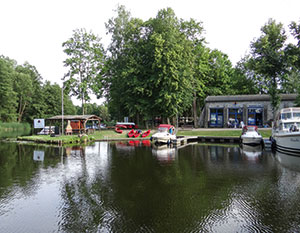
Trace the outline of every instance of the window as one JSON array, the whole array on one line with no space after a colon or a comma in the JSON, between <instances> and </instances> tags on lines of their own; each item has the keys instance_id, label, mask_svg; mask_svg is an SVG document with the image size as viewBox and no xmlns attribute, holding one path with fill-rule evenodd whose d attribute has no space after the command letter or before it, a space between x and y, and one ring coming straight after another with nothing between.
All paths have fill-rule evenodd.
<instances>
[{"instance_id":1,"label":"window","mask_svg":"<svg viewBox=\"0 0 300 233\"><path fill-rule=\"evenodd\" d=\"M241 122L242 120L243 122L243 112L242 108L231 108L230 110L229 108L228 121L228 127L239 127Z\"/></svg>"},{"instance_id":2,"label":"window","mask_svg":"<svg viewBox=\"0 0 300 233\"><path fill-rule=\"evenodd\" d=\"M261 126L263 125L263 108L259 107L255 108L256 107L250 107L252 108L248 108L248 125L252 125Z\"/></svg>"},{"instance_id":3,"label":"window","mask_svg":"<svg viewBox=\"0 0 300 233\"><path fill-rule=\"evenodd\" d=\"M215 127L222 127L223 125L223 108L213 108L211 109L210 110L210 126Z\"/></svg>"}]
</instances>

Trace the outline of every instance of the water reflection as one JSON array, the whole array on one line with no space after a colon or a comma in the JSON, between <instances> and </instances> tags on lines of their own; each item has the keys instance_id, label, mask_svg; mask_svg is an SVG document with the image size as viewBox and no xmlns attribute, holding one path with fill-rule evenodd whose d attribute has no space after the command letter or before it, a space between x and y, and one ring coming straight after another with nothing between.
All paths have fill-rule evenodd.
<instances>
[{"instance_id":1,"label":"water reflection","mask_svg":"<svg viewBox=\"0 0 300 233\"><path fill-rule=\"evenodd\" d=\"M245 158L245 159L250 161L254 161L254 162L259 160L259 159L262 155L262 153L263 149L261 145L254 146L246 145L242 145L241 148L241 153Z\"/></svg>"},{"instance_id":2,"label":"water reflection","mask_svg":"<svg viewBox=\"0 0 300 233\"><path fill-rule=\"evenodd\" d=\"M171 145L152 145L152 154L157 157L158 160L162 163L167 163L165 164L172 163L176 158L176 148L175 148Z\"/></svg>"},{"instance_id":3,"label":"water reflection","mask_svg":"<svg viewBox=\"0 0 300 233\"><path fill-rule=\"evenodd\" d=\"M43 161L44 160L44 156L45 152L40 150L34 150L33 155L33 160L36 161Z\"/></svg>"},{"instance_id":4,"label":"water reflection","mask_svg":"<svg viewBox=\"0 0 300 233\"><path fill-rule=\"evenodd\" d=\"M295 171L300 172L300 154L299 156L286 154L278 151L276 151L276 158L279 162L281 164L285 167Z\"/></svg>"},{"instance_id":5,"label":"water reflection","mask_svg":"<svg viewBox=\"0 0 300 233\"><path fill-rule=\"evenodd\" d=\"M234 145L223 146L195 144L178 149L170 147L154 147L146 142L129 142L119 143L98 142L88 146L76 146L67 148L34 146L8 143L0 145L0 232L146 232L290 232L297 231L300 223L299 213L300 203L300 170L293 165L299 164L299 158L286 157L280 154L273 155L257 148L240 148Z\"/></svg>"}]
</instances>

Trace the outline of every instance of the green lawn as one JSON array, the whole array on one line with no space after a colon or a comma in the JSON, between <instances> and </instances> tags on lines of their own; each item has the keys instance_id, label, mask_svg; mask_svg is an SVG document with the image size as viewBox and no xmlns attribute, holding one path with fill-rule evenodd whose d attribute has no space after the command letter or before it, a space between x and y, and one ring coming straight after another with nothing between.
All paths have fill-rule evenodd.
<instances>
[{"instance_id":1,"label":"green lawn","mask_svg":"<svg viewBox=\"0 0 300 233\"><path fill-rule=\"evenodd\" d=\"M177 134L179 136L208 136L227 137L239 137L241 134L241 130L222 130L218 129L216 130L212 129L210 130L187 130L189 131L183 130L179 130ZM259 131L264 138L269 138L271 135L271 129L265 129L263 130L259 130Z\"/></svg>"}]
</instances>

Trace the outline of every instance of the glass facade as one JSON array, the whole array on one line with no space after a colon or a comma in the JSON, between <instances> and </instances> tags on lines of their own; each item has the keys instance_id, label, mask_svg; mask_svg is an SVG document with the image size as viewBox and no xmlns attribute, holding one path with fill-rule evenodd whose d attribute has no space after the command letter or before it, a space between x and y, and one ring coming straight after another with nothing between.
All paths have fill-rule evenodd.
<instances>
[{"instance_id":1,"label":"glass facade","mask_svg":"<svg viewBox=\"0 0 300 233\"><path fill-rule=\"evenodd\" d=\"M223 125L223 108L211 108L210 111L210 123L209 125L213 127L222 127Z\"/></svg>"},{"instance_id":2,"label":"glass facade","mask_svg":"<svg viewBox=\"0 0 300 233\"><path fill-rule=\"evenodd\" d=\"M252 125L261 126L263 125L263 108L261 107L256 107L258 108L253 107L249 107L248 110L248 125Z\"/></svg>"},{"instance_id":3,"label":"glass facade","mask_svg":"<svg viewBox=\"0 0 300 233\"><path fill-rule=\"evenodd\" d=\"M242 122L243 120L243 112L242 108L229 108L228 119L228 127L240 127L241 120Z\"/></svg>"}]
</instances>

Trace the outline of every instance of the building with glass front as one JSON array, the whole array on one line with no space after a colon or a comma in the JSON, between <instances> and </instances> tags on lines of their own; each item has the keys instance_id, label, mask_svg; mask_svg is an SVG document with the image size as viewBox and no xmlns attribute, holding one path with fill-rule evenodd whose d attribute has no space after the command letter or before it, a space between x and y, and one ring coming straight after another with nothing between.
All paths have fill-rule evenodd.
<instances>
[{"instance_id":1,"label":"building with glass front","mask_svg":"<svg viewBox=\"0 0 300 233\"><path fill-rule=\"evenodd\" d=\"M239 95L235 96L208 96L205 101L205 106L202 112L200 119L200 126L207 128L208 127L240 127L243 125L255 125L259 127L265 127L270 126L273 116L272 108L269 95ZM279 109L289 107L293 107L297 94L281 94L281 101Z\"/></svg>"}]
</instances>

